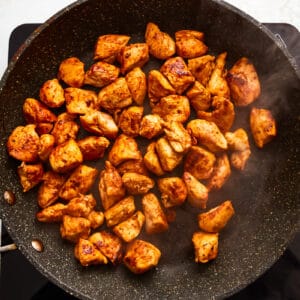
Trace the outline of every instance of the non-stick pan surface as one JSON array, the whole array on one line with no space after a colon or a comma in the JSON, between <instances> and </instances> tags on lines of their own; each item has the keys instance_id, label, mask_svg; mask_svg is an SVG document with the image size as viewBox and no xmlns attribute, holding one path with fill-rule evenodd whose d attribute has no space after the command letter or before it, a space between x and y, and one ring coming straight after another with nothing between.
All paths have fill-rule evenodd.
<instances>
[{"instance_id":1,"label":"non-stick pan surface","mask_svg":"<svg viewBox=\"0 0 300 300\"><path fill-rule=\"evenodd\" d=\"M10 189L16 194L17 203L10 207L4 200L0 201L2 218L8 231L24 254L40 272L67 291L83 299L124 298L207 298L228 296L252 282L277 260L294 234L299 228L299 138L300 128L299 123L300 83L296 68L288 54L265 28L251 18L221 1L197 0L193 1L177 0L135 0L95 1L79 1L60 12L38 29L15 55L2 80L0 87L1 119L1 194ZM66 57L75 56L90 64L95 41L99 35L109 33L121 33L131 35L133 42L142 41L147 21L156 22L162 29L172 34L177 30L189 28L204 31L206 35L206 42L212 53L228 52L228 68L241 56L248 56L257 68L262 84L262 93L258 101L252 105L270 109L278 122L278 134L274 141L261 150L256 149L251 138L252 155L244 172L234 172L222 191L210 195L208 207L212 207L227 199L231 199L237 213L220 235L218 259L202 266L194 262L191 240L192 233L197 230L196 211L185 205L177 210L176 222L172 223L168 232L158 236L141 236L159 246L163 255L157 268L141 276L135 276L123 267L102 266L83 268L73 257L73 246L60 239L58 224L40 224L33 218L37 211L36 190L23 194L18 179L16 169L19 163L8 157L5 145L8 136L16 125L24 124L21 105L26 97L38 97L39 88L43 82L56 76L58 64ZM243 126L248 131L249 107L236 110L238 116L233 129ZM42 253L36 252L30 244L33 238L41 239L45 247ZM101 169L103 164L99 163L97 167Z\"/></svg>"}]
</instances>

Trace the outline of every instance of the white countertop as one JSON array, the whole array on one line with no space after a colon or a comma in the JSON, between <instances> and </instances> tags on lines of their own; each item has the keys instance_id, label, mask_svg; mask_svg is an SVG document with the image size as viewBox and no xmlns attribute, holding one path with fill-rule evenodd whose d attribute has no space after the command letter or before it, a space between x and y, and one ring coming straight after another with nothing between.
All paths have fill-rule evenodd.
<instances>
[{"instance_id":1,"label":"white countertop","mask_svg":"<svg viewBox=\"0 0 300 300\"><path fill-rule=\"evenodd\" d=\"M45 21L58 11L75 1L69 0L52 0L48 1L34 0L0 0L0 77L2 77L7 65L8 42L10 34L14 28L21 24L28 23L41 23ZM261 22L288 23L293 24L300 32L300 0L227 0L227 2L237 7L256 19Z\"/></svg>"}]
</instances>

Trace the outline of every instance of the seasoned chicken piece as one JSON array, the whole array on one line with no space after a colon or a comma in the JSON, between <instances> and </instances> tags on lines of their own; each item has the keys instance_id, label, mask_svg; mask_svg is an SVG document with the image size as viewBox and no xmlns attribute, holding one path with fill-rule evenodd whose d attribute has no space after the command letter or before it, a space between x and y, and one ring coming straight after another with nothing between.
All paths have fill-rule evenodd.
<instances>
[{"instance_id":1,"label":"seasoned chicken piece","mask_svg":"<svg viewBox=\"0 0 300 300\"><path fill-rule=\"evenodd\" d=\"M165 173L163 169L162 168L161 164L156 151L156 142L153 142L148 145L147 150L144 156L144 163L147 169L151 172L158 176L160 176L164 174Z\"/></svg>"},{"instance_id":2,"label":"seasoned chicken piece","mask_svg":"<svg viewBox=\"0 0 300 300\"><path fill-rule=\"evenodd\" d=\"M104 222L104 213L102 211L98 211L92 210L89 214L87 218L90 222L91 223L91 227L92 229L96 229L101 226Z\"/></svg>"},{"instance_id":3,"label":"seasoned chicken piece","mask_svg":"<svg viewBox=\"0 0 300 300\"><path fill-rule=\"evenodd\" d=\"M195 119L190 121L187 125L187 129L190 134L197 144L198 143L205 146L209 150L214 153L222 151L227 150L228 147L226 139L219 129L217 125L213 122L208 121L201 119Z\"/></svg>"},{"instance_id":4,"label":"seasoned chicken piece","mask_svg":"<svg viewBox=\"0 0 300 300\"><path fill-rule=\"evenodd\" d=\"M195 232L193 235L192 241L194 246L195 258L195 262L198 263L206 263L216 258L218 254L218 238L219 234L217 233Z\"/></svg>"},{"instance_id":5,"label":"seasoned chicken piece","mask_svg":"<svg viewBox=\"0 0 300 300\"><path fill-rule=\"evenodd\" d=\"M129 196L118 202L104 212L105 220L106 218L106 223L108 227L111 227L120 223L132 216L135 211L135 205L133 196Z\"/></svg>"},{"instance_id":6,"label":"seasoned chicken piece","mask_svg":"<svg viewBox=\"0 0 300 300\"><path fill-rule=\"evenodd\" d=\"M123 132L125 134L129 136L135 137L139 135L140 125L143 117L143 113L144 109L142 106L132 106L128 108L123 110L119 118L118 126Z\"/></svg>"},{"instance_id":7,"label":"seasoned chicken piece","mask_svg":"<svg viewBox=\"0 0 300 300\"><path fill-rule=\"evenodd\" d=\"M191 173L191 174L199 180L203 179L207 179L212 175L213 169L216 159L215 155L201 147L197 146L192 146L186 156L184 164L184 171Z\"/></svg>"},{"instance_id":8,"label":"seasoned chicken piece","mask_svg":"<svg viewBox=\"0 0 300 300\"><path fill-rule=\"evenodd\" d=\"M149 47L149 51L151 55L152 55L156 58L163 60L167 59L174 55L176 51L175 44L174 40L166 33L161 31L157 25L153 23L149 22L147 25L145 34L145 38L146 42Z\"/></svg>"},{"instance_id":9,"label":"seasoned chicken piece","mask_svg":"<svg viewBox=\"0 0 300 300\"><path fill-rule=\"evenodd\" d=\"M118 128L114 120L110 114L106 113L96 110L91 110L86 114L80 117L80 121L83 128L87 131L94 134L101 135L102 135L108 138L112 139L116 138L119 129Z\"/></svg>"},{"instance_id":10,"label":"seasoned chicken piece","mask_svg":"<svg viewBox=\"0 0 300 300\"><path fill-rule=\"evenodd\" d=\"M81 194L70 200L65 209L65 214L75 217L81 217L88 218L89 215L95 207L96 205L96 200L93 196L92 194L85 195Z\"/></svg>"},{"instance_id":11,"label":"seasoned chicken piece","mask_svg":"<svg viewBox=\"0 0 300 300\"><path fill-rule=\"evenodd\" d=\"M169 81L174 88L177 94L181 95L192 83L194 83L195 79L191 72L189 70L182 57L177 56L177 57L170 58L164 62L164 63L160 69L160 71Z\"/></svg>"},{"instance_id":12,"label":"seasoned chicken piece","mask_svg":"<svg viewBox=\"0 0 300 300\"><path fill-rule=\"evenodd\" d=\"M86 266L103 264L107 264L108 262L107 258L88 240L80 238L74 249L74 255L79 261L82 266L86 267Z\"/></svg>"},{"instance_id":13,"label":"seasoned chicken piece","mask_svg":"<svg viewBox=\"0 0 300 300\"><path fill-rule=\"evenodd\" d=\"M94 136L88 136L84 138L77 141L77 143L81 151L83 156L83 160L97 160L103 157L107 148L109 147L110 143L108 139L104 137Z\"/></svg>"},{"instance_id":14,"label":"seasoned chicken piece","mask_svg":"<svg viewBox=\"0 0 300 300\"><path fill-rule=\"evenodd\" d=\"M139 159L142 157L141 153L138 148L137 142L133 138L128 136L124 134L122 134L118 136L113 145L110 152L109 151L108 157L109 161L115 166L117 166L126 160Z\"/></svg>"},{"instance_id":15,"label":"seasoned chicken piece","mask_svg":"<svg viewBox=\"0 0 300 300\"><path fill-rule=\"evenodd\" d=\"M124 241L128 243L132 241L134 239L139 235L145 221L145 217L141 211L137 211L136 213L126 220L122 222L114 227L113 228L113 232L118 236Z\"/></svg>"},{"instance_id":16,"label":"seasoned chicken piece","mask_svg":"<svg viewBox=\"0 0 300 300\"><path fill-rule=\"evenodd\" d=\"M37 123L36 125L36 129L35 129L38 134L39 135L48 134L52 131L53 127L53 123Z\"/></svg>"},{"instance_id":17,"label":"seasoned chicken piece","mask_svg":"<svg viewBox=\"0 0 300 300\"><path fill-rule=\"evenodd\" d=\"M187 121L190 115L190 106L188 98L184 96L176 95L170 95L165 97L164 97L152 108L152 112L153 114L157 114L166 121L177 121L183 123Z\"/></svg>"},{"instance_id":18,"label":"seasoned chicken piece","mask_svg":"<svg viewBox=\"0 0 300 300\"><path fill-rule=\"evenodd\" d=\"M126 74L125 78L132 97L134 102L138 105L143 105L144 101L147 91L147 80L146 75L142 70L140 67L136 67Z\"/></svg>"},{"instance_id":19,"label":"seasoned chicken piece","mask_svg":"<svg viewBox=\"0 0 300 300\"><path fill-rule=\"evenodd\" d=\"M142 199L142 202L143 212L145 216L145 229L147 234L154 234L162 232L168 230L168 225L166 217L158 199L157 198L154 193L149 193L145 195L144 195Z\"/></svg>"},{"instance_id":20,"label":"seasoned chicken piece","mask_svg":"<svg viewBox=\"0 0 300 300\"><path fill-rule=\"evenodd\" d=\"M79 60L79 59L75 57L71 57L62 61L59 67L58 73L57 77L68 85L72 87L76 87L79 88L83 85L84 81L85 72L84 69L84 63Z\"/></svg>"},{"instance_id":21,"label":"seasoned chicken piece","mask_svg":"<svg viewBox=\"0 0 300 300\"><path fill-rule=\"evenodd\" d=\"M209 109L211 105L212 100L211 97L209 90L204 87L199 81L196 81L192 87L187 91L186 95L195 111L205 111Z\"/></svg>"},{"instance_id":22,"label":"seasoned chicken piece","mask_svg":"<svg viewBox=\"0 0 300 300\"><path fill-rule=\"evenodd\" d=\"M142 158L135 160L128 160L119 165L117 169L119 173L122 176L124 174L128 172L132 172L148 176L148 171L146 167Z\"/></svg>"},{"instance_id":23,"label":"seasoned chicken piece","mask_svg":"<svg viewBox=\"0 0 300 300\"><path fill-rule=\"evenodd\" d=\"M198 216L198 224L200 229L206 232L215 233L219 232L223 229L234 214L235 213L234 209L230 200L227 200L223 202L223 203L216 207L204 213L200 213Z\"/></svg>"},{"instance_id":24,"label":"seasoned chicken piece","mask_svg":"<svg viewBox=\"0 0 300 300\"><path fill-rule=\"evenodd\" d=\"M229 71L226 77L230 90L231 97L234 102L236 106L244 106L248 105L254 101L259 97L261 90L259 79L258 75L254 66L246 57L243 57L237 61Z\"/></svg>"},{"instance_id":25,"label":"seasoned chicken piece","mask_svg":"<svg viewBox=\"0 0 300 300\"><path fill-rule=\"evenodd\" d=\"M36 126L33 124L29 124L25 126L17 126L12 132L9 137L7 141L7 148L9 155L18 160L26 162L33 162L37 161L38 157L39 145L39 137L35 130Z\"/></svg>"},{"instance_id":26,"label":"seasoned chicken piece","mask_svg":"<svg viewBox=\"0 0 300 300\"><path fill-rule=\"evenodd\" d=\"M149 190L153 188L155 184L154 180L149 177L148 176L133 172L127 172L122 176L122 180L125 187L128 193L132 195L137 195L146 194Z\"/></svg>"},{"instance_id":27,"label":"seasoned chicken piece","mask_svg":"<svg viewBox=\"0 0 300 300\"><path fill-rule=\"evenodd\" d=\"M60 144L53 149L49 156L49 159L50 165L53 170L54 171L58 173L65 173L70 171L78 166L82 163L83 159L83 157L79 147L78 146L75 140L71 139L70 139L65 142L61 144Z\"/></svg>"},{"instance_id":28,"label":"seasoned chicken piece","mask_svg":"<svg viewBox=\"0 0 300 300\"><path fill-rule=\"evenodd\" d=\"M187 200L191 206L198 208L205 209L208 198L208 189L199 181L191 174L188 172L184 172L182 177L187 189Z\"/></svg>"},{"instance_id":29,"label":"seasoned chicken piece","mask_svg":"<svg viewBox=\"0 0 300 300\"><path fill-rule=\"evenodd\" d=\"M50 154L54 147L55 143L55 139L53 135L49 134L42 134L40 137L39 147L38 154L40 160L44 161L44 162L48 160Z\"/></svg>"},{"instance_id":30,"label":"seasoned chicken piece","mask_svg":"<svg viewBox=\"0 0 300 300\"><path fill-rule=\"evenodd\" d=\"M230 161L233 167L237 169L238 170L244 170L244 169L249 158L251 154L251 150L249 149L242 151L237 151L232 153L230 157Z\"/></svg>"},{"instance_id":31,"label":"seasoned chicken piece","mask_svg":"<svg viewBox=\"0 0 300 300\"><path fill-rule=\"evenodd\" d=\"M163 133L163 128L162 126L163 120L159 115L155 114L148 114L143 117L140 124L139 134L144 137L148 139L151 139L160 134Z\"/></svg>"},{"instance_id":32,"label":"seasoned chicken piece","mask_svg":"<svg viewBox=\"0 0 300 300\"><path fill-rule=\"evenodd\" d=\"M80 238L86 239L89 237L90 233L90 222L88 219L80 217L73 217L68 215L64 215L62 221L60 228L60 231L62 238L74 243L78 242Z\"/></svg>"},{"instance_id":33,"label":"seasoned chicken piece","mask_svg":"<svg viewBox=\"0 0 300 300\"><path fill-rule=\"evenodd\" d=\"M58 80L59 79L53 78L55 79L48 80L44 83L40 89L39 94L40 100L44 103L49 107L55 108L60 107L65 103L64 91Z\"/></svg>"},{"instance_id":34,"label":"seasoned chicken piece","mask_svg":"<svg viewBox=\"0 0 300 300\"><path fill-rule=\"evenodd\" d=\"M128 245L128 246L125 254L123 260L124 265L132 272L136 274L140 274L144 273L157 265L161 256L160 250L152 244L148 242L141 240L135 240Z\"/></svg>"},{"instance_id":35,"label":"seasoned chicken piece","mask_svg":"<svg viewBox=\"0 0 300 300\"><path fill-rule=\"evenodd\" d=\"M102 61L94 63L90 68L89 68L85 74L84 83L85 84L100 88L109 84L116 80L118 78L120 70L119 68L111 64Z\"/></svg>"},{"instance_id":36,"label":"seasoned chicken piece","mask_svg":"<svg viewBox=\"0 0 300 300\"><path fill-rule=\"evenodd\" d=\"M110 112L113 112L117 110L122 109L128 106L132 103L132 97L125 78L124 77L120 77L110 84L106 86L101 89L98 95L98 105L99 105L105 109Z\"/></svg>"},{"instance_id":37,"label":"seasoned chicken piece","mask_svg":"<svg viewBox=\"0 0 300 300\"><path fill-rule=\"evenodd\" d=\"M121 262L123 254L122 245L120 238L109 232L105 231L100 231L102 232L97 232L93 234L89 237L89 241L106 256L113 265L115 265Z\"/></svg>"},{"instance_id":38,"label":"seasoned chicken piece","mask_svg":"<svg viewBox=\"0 0 300 300\"><path fill-rule=\"evenodd\" d=\"M17 171L20 181L21 184L23 188L23 192L27 192L28 191L37 185L42 181L44 173L44 169L42 164L41 163L33 164L27 164L23 161L19 167L18 167Z\"/></svg>"},{"instance_id":39,"label":"seasoned chicken piece","mask_svg":"<svg viewBox=\"0 0 300 300\"><path fill-rule=\"evenodd\" d=\"M265 144L269 143L276 135L276 123L274 118L272 115L271 111L266 109L252 108L250 115L250 126L251 130L256 146L260 148L263 148Z\"/></svg>"},{"instance_id":40,"label":"seasoned chicken piece","mask_svg":"<svg viewBox=\"0 0 300 300\"><path fill-rule=\"evenodd\" d=\"M183 204L187 197L187 190L186 186L184 182L181 178L177 177L168 177L164 178L158 179L158 187L161 193L161 199L163 204L165 208L168 208L181 205Z\"/></svg>"},{"instance_id":41,"label":"seasoned chicken piece","mask_svg":"<svg viewBox=\"0 0 300 300\"><path fill-rule=\"evenodd\" d=\"M106 210L112 206L117 202L123 198L124 198L125 194L125 189L120 175L113 165L108 161L105 161L105 168L100 174L100 178L99 185L98 187L103 208Z\"/></svg>"},{"instance_id":42,"label":"seasoned chicken piece","mask_svg":"<svg viewBox=\"0 0 300 300\"><path fill-rule=\"evenodd\" d=\"M113 34L109 34L107 35L103 35L98 37L94 53L94 60L101 60L109 63L113 63L115 60L120 51L128 42L130 38L129 36L123 35Z\"/></svg>"},{"instance_id":43,"label":"seasoned chicken piece","mask_svg":"<svg viewBox=\"0 0 300 300\"><path fill-rule=\"evenodd\" d=\"M38 221L47 223L56 222L61 222L65 213L66 205L65 205L61 203L56 203L56 204L46 207L40 211L36 214L36 217Z\"/></svg>"}]
</instances>

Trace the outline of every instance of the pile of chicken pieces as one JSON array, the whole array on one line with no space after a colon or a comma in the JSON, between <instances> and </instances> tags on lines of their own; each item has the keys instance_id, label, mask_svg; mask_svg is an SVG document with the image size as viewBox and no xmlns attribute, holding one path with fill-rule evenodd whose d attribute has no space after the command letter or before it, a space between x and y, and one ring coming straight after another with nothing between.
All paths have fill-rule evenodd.
<instances>
[{"instance_id":1,"label":"pile of chicken pieces","mask_svg":"<svg viewBox=\"0 0 300 300\"><path fill-rule=\"evenodd\" d=\"M225 68L227 52L222 53L216 56L209 54L203 33L195 30L180 30L175 33L175 40L153 23L147 23L144 43L129 43L130 36L118 34L101 35L96 42L94 53L94 63L86 70L85 64L77 57L70 57L61 62L57 77L46 81L40 89L39 100L27 97L22 108L27 125L16 127L8 138L7 147L9 155L21 162L18 172L24 192L28 191L39 184L37 200L40 211L35 215L40 222L59 222L61 237L75 244L75 256L83 266L111 263L115 265L122 262L134 273L143 273L158 264L162 252L154 245L137 237L144 227L146 234L156 234L167 231L170 223L176 219L176 208L187 202L196 209L206 210L209 192L221 189L231 174L231 168L243 171L251 153L247 132L242 127L230 132L235 119L235 106L248 106L260 96L260 83L254 66L246 57L240 58L229 71ZM195 261L204 263L216 258L218 251L218 239L219 233L235 213L231 200L226 200L218 206L198 215L199 230L192 236L195 252ZM275 121L269 110L252 107L250 115L250 126L255 143L260 149L276 135ZM151 58L162 61L160 69L152 69L146 74L142 69ZM107 157L103 171L90 166L88 161L96 161ZM96 181L98 185L100 203L90 191ZM148 141L147 149L143 151L139 148L138 138ZM182 177L172 176L173 171L178 170L180 165L183 169ZM135 198L140 196L142 209L137 209ZM160 192L160 197L151 191L156 184ZM78 138L80 127L86 133L84 138ZM65 108L65 112L56 115L56 108ZM144 114L147 104L152 112ZM191 119L192 109L198 117ZM105 222L107 228L101 229ZM96 210L101 206L103 210Z\"/></svg>"}]
</instances>

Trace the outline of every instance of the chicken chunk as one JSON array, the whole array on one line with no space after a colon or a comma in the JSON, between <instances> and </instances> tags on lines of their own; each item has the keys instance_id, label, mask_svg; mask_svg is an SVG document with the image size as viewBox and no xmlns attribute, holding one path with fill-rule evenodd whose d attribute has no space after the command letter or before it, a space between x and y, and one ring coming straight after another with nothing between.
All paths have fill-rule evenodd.
<instances>
[{"instance_id":1,"label":"chicken chunk","mask_svg":"<svg viewBox=\"0 0 300 300\"><path fill-rule=\"evenodd\" d=\"M163 133L163 128L162 126L163 120L159 115L155 114L148 114L143 117L140 124L139 134L144 137L148 139L151 139L157 136L162 133Z\"/></svg>"},{"instance_id":2,"label":"chicken chunk","mask_svg":"<svg viewBox=\"0 0 300 300\"><path fill-rule=\"evenodd\" d=\"M61 203L56 203L56 204L46 207L40 211L36 214L36 217L39 222L49 223L56 222L61 222L65 213L66 205L65 205Z\"/></svg>"},{"instance_id":3,"label":"chicken chunk","mask_svg":"<svg viewBox=\"0 0 300 300\"><path fill-rule=\"evenodd\" d=\"M92 136L88 136L84 138L77 141L77 143L81 151L83 156L83 160L97 160L103 157L107 148L109 147L110 143L108 139L104 137Z\"/></svg>"},{"instance_id":4,"label":"chicken chunk","mask_svg":"<svg viewBox=\"0 0 300 300\"><path fill-rule=\"evenodd\" d=\"M17 172L19 176L20 182L23 188L23 192L27 192L28 191L37 185L42 181L44 173L44 169L42 164L41 163L33 164L27 164L23 161L19 167L18 166Z\"/></svg>"},{"instance_id":5,"label":"chicken chunk","mask_svg":"<svg viewBox=\"0 0 300 300\"><path fill-rule=\"evenodd\" d=\"M249 149L242 151L236 151L232 153L230 157L230 161L233 167L237 169L238 170L244 170L244 169L249 158L251 154L251 150Z\"/></svg>"},{"instance_id":6,"label":"chicken chunk","mask_svg":"<svg viewBox=\"0 0 300 300\"><path fill-rule=\"evenodd\" d=\"M155 184L154 180L149 177L148 176L133 172L127 172L122 176L122 180L125 187L128 193L132 195L137 195L146 194L149 190L153 188Z\"/></svg>"},{"instance_id":7,"label":"chicken chunk","mask_svg":"<svg viewBox=\"0 0 300 300\"><path fill-rule=\"evenodd\" d=\"M42 134L40 137L39 147L38 154L40 160L44 161L44 162L48 160L49 156L55 145L55 139L53 135L49 134Z\"/></svg>"},{"instance_id":8,"label":"chicken chunk","mask_svg":"<svg viewBox=\"0 0 300 300\"><path fill-rule=\"evenodd\" d=\"M71 139L75 140L79 131L79 126L75 121L69 120L62 120L58 119L58 120L54 125L53 129L51 133L55 139L56 146L63 143L70 139Z\"/></svg>"},{"instance_id":9,"label":"chicken chunk","mask_svg":"<svg viewBox=\"0 0 300 300\"><path fill-rule=\"evenodd\" d=\"M210 93L199 81L195 81L194 85L187 91L186 95L195 111L205 111L209 109L212 101Z\"/></svg>"},{"instance_id":10,"label":"chicken chunk","mask_svg":"<svg viewBox=\"0 0 300 300\"><path fill-rule=\"evenodd\" d=\"M143 113L144 109L142 106L132 106L128 108L123 110L120 116L118 124L119 127L123 132L124 133L129 136L135 137L139 135L140 125L143 117Z\"/></svg>"},{"instance_id":11,"label":"chicken chunk","mask_svg":"<svg viewBox=\"0 0 300 300\"><path fill-rule=\"evenodd\" d=\"M163 169L162 168L159 158L156 151L156 142L153 142L148 145L147 150L144 156L144 163L147 169L151 172L158 176L160 176L164 174L165 173Z\"/></svg>"},{"instance_id":12,"label":"chicken chunk","mask_svg":"<svg viewBox=\"0 0 300 300\"><path fill-rule=\"evenodd\" d=\"M60 107L65 103L64 91L58 80L59 79L53 78L55 79L48 80L44 83L40 89L39 96L41 101L49 107L55 108Z\"/></svg>"},{"instance_id":13,"label":"chicken chunk","mask_svg":"<svg viewBox=\"0 0 300 300\"><path fill-rule=\"evenodd\" d=\"M102 211L98 211L92 210L89 214L87 218L90 222L91 223L91 227L92 229L96 229L101 226L104 222L104 213Z\"/></svg>"},{"instance_id":14,"label":"chicken chunk","mask_svg":"<svg viewBox=\"0 0 300 300\"><path fill-rule=\"evenodd\" d=\"M81 217L88 218L89 215L95 207L96 205L96 200L93 196L92 194L85 195L81 194L70 200L65 209L65 214L75 217Z\"/></svg>"},{"instance_id":15,"label":"chicken chunk","mask_svg":"<svg viewBox=\"0 0 300 300\"><path fill-rule=\"evenodd\" d=\"M119 173L121 176L126 173L128 172L132 172L148 176L148 171L146 167L142 158L135 160L128 160L119 165L117 169Z\"/></svg>"}]
</instances>

